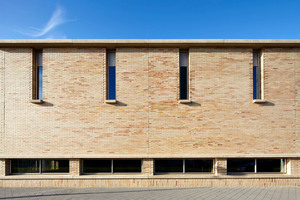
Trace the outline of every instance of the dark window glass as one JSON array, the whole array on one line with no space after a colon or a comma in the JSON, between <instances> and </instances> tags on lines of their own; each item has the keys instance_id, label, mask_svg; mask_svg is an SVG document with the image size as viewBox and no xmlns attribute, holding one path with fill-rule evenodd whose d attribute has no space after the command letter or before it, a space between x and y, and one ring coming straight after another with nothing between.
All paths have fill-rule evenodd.
<instances>
[{"instance_id":1,"label":"dark window glass","mask_svg":"<svg viewBox=\"0 0 300 200\"><path fill-rule=\"evenodd\" d=\"M35 60L36 64L35 69L35 80L34 78L35 84L35 90L36 94L35 98L41 100L43 99L42 93L43 79L42 80L43 76L43 51L41 50L36 50L35 53Z\"/></svg>"},{"instance_id":2,"label":"dark window glass","mask_svg":"<svg viewBox=\"0 0 300 200\"><path fill-rule=\"evenodd\" d=\"M186 50L180 50L179 57L179 64L180 68L179 75L179 93L180 93L179 97L181 100L188 99L188 82L189 78L188 69L188 56L189 58L188 51Z\"/></svg>"},{"instance_id":3,"label":"dark window glass","mask_svg":"<svg viewBox=\"0 0 300 200\"><path fill-rule=\"evenodd\" d=\"M141 160L113 160L113 171L114 173L123 172L141 172Z\"/></svg>"},{"instance_id":4,"label":"dark window glass","mask_svg":"<svg viewBox=\"0 0 300 200\"><path fill-rule=\"evenodd\" d=\"M258 50L254 50L253 53L253 66L259 66L259 61L260 59L259 58L260 54Z\"/></svg>"},{"instance_id":5,"label":"dark window glass","mask_svg":"<svg viewBox=\"0 0 300 200\"><path fill-rule=\"evenodd\" d=\"M43 51L41 50L37 50L35 51L36 59L36 66L43 66Z\"/></svg>"},{"instance_id":6,"label":"dark window glass","mask_svg":"<svg viewBox=\"0 0 300 200\"><path fill-rule=\"evenodd\" d=\"M259 51L255 50L254 52L253 50L253 99L261 99L261 72L260 59L260 55Z\"/></svg>"},{"instance_id":7,"label":"dark window glass","mask_svg":"<svg viewBox=\"0 0 300 200\"><path fill-rule=\"evenodd\" d=\"M116 54L115 50L109 50L107 56L107 67L108 65L107 78L107 98L109 100L116 100Z\"/></svg>"},{"instance_id":8,"label":"dark window glass","mask_svg":"<svg viewBox=\"0 0 300 200\"><path fill-rule=\"evenodd\" d=\"M257 172L281 172L281 160L283 159L257 159Z\"/></svg>"},{"instance_id":9,"label":"dark window glass","mask_svg":"<svg viewBox=\"0 0 300 200\"><path fill-rule=\"evenodd\" d=\"M208 160L202 159L204 160L185 160L185 172L212 172L213 170L213 160L206 159Z\"/></svg>"},{"instance_id":10,"label":"dark window glass","mask_svg":"<svg viewBox=\"0 0 300 200\"><path fill-rule=\"evenodd\" d=\"M188 99L188 67L180 67L180 99Z\"/></svg>"},{"instance_id":11,"label":"dark window glass","mask_svg":"<svg viewBox=\"0 0 300 200\"><path fill-rule=\"evenodd\" d=\"M69 160L42 160L42 173L68 173L69 171Z\"/></svg>"},{"instance_id":12,"label":"dark window glass","mask_svg":"<svg viewBox=\"0 0 300 200\"><path fill-rule=\"evenodd\" d=\"M155 172L183 172L183 160L155 160Z\"/></svg>"},{"instance_id":13,"label":"dark window glass","mask_svg":"<svg viewBox=\"0 0 300 200\"><path fill-rule=\"evenodd\" d=\"M179 61L179 65L182 66L186 66L187 68L188 64L188 51L186 50L180 50Z\"/></svg>"},{"instance_id":14,"label":"dark window glass","mask_svg":"<svg viewBox=\"0 0 300 200\"><path fill-rule=\"evenodd\" d=\"M255 168L254 170L255 164L255 159L227 159L227 171L230 172L255 172Z\"/></svg>"},{"instance_id":15,"label":"dark window glass","mask_svg":"<svg viewBox=\"0 0 300 200\"><path fill-rule=\"evenodd\" d=\"M14 173L39 173L39 164L40 164L39 160L11 160L11 172Z\"/></svg>"},{"instance_id":16,"label":"dark window glass","mask_svg":"<svg viewBox=\"0 0 300 200\"><path fill-rule=\"evenodd\" d=\"M108 66L116 66L116 54L115 50L110 50L112 51L108 51Z\"/></svg>"},{"instance_id":17,"label":"dark window glass","mask_svg":"<svg viewBox=\"0 0 300 200\"><path fill-rule=\"evenodd\" d=\"M261 82L260 71L260 67L253 67L253 99L261 99Z\"/></svg>"},{"instance_id":18,"label":"dark window glass","mask_svg":"<svg viewBox=\"0 0 300 200\"><path fill-rule=\"evenodd\" d=\"M111 160L83 160L83 173L100 173L111 172Z\"/></svg>"},{"instance_id":19,"label":"dark window glass","mask_svg":"<svg viewBox=\"0 0 300 200\"><path fill-rule=\"evenodd\" d=\"M257 67L253 67L253 99L257 99Z\"/></svg>"},{"instance_id":20,"label":"dark window glass","mask_svg":"<svg viewBox=\"0 0 300 200\"><path fill-rule=\"evenodd\" d=\"M116 68L114 67L108 67L108 100L115 100L116 98Z\"/></svg>"},{"instance_id":21,"label":"dark window glass","mask_svg":"<svg viewBox=\"0 0 300 200\"><path fill-rule=\"evenodd\" d=\"M43 82L43 67L39 66L40 67L37 67L38 72L37 70L38 79L36 80L38 80L37 85L37 99L42 100L43 98L42 92Z\"/></svg>"}]
</instances>

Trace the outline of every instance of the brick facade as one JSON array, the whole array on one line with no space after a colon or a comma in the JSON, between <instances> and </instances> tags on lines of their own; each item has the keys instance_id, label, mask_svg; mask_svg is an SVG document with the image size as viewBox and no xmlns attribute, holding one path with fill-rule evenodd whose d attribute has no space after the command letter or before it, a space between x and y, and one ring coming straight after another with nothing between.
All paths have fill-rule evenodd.
<instances>
[{"instance_id":1,"label":"brick facade","mask_svg":"<svg viewBox=\"0 0 300 200\"><path fill-rule=\"evenodd\" d=\"M0 47L0 154L1 158L0 167L2 186L26 186L30 182L34 186L119 186L171 186L248 185L299 185L300 168L299 149L299 133L300 48L274 48L266 47L260 48L263 55L263 93L266 103L260 104L253 103L252 56L253 47L189 47L189 88L190 104L179 104L179 54L180 44L171 47L167 45L160 47L116 47L116 104L105 103L107 89L106 62L106 49L104 44L97 47L71 47L67 46L63 48L40 46L43 50L43 104L30 103L32 96L32 83L33 51L31 47ZM287 173L264 176L257 174L244 177L227 176L227 158L246 158L287 158L288 169ZM214 158L214 173L205 175L197 174L196 178L189 175L155 175L154 162L155 158ZM83 175L81 170L82 158L130 159L137 158L142 159L142 173L138 175ZM70 173L63 175L9 175L9 160L23 158L50 159L70 159Z\"/></svg>"}]
</instances>

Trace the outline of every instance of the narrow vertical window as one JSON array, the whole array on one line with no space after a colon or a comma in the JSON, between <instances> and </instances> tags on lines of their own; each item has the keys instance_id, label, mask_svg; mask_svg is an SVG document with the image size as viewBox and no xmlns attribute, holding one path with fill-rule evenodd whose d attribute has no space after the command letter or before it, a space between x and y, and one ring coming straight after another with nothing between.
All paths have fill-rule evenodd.
<instances>
[{"instance_id":1,"label":"narrow vertical window","mask_svg":"<svg viewBox=\"0 0 300 200\"><path fill-rule=\"evenodd\" d=\"M116 54L115 50L110 50L112 51L108 51L107 60L108 60L107 81L107 99L110 100L116 100Z\"/></svg>"},{"instance_id":2,"label":"narrow vertical window","mask_svg":"<svg viewBox=\"0 0 300 200\"><path fill-rule=\"evenodd\" d=\"M253 53L253 99L260 99L262 98L261 91L261 72L260 55L260 51L258 50L254 50Z\"/></svg>"},{"instance_id":3,"label":"narrow vertical window","mask_svg":"<svg viewBox=\"0 0 300 200\"><path fill-rule=\"evenodd\" d=\"M189 61L188 56L189 58L188 51L186 50L180 50L179 55L179 59L180 69L179 74L180 78L179 82L180 92L180 100L185 100L189 99L189 97L188 93L189 93L188 89L189 85L188 84L189 78L188 59Z\"/></svg>"},{"instance_id":4,"label":"narrow vertical window","mask_svg":"<svg viewBox=\"0 0 300 200\"><path fill-rule=\"evenodd\" d=\"M42 100L43 98L42 88L43 84L43 55L42 50L36 50L35 53L35 64L36 62L35 71L35 76L36 74L35 81L35 99Z\"/></svg>"}]
</instances>

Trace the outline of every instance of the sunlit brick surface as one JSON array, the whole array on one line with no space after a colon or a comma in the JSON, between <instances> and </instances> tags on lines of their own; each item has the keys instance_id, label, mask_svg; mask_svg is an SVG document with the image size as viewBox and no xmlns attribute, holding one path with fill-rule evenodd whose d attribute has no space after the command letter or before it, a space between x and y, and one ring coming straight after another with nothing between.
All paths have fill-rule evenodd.
<instances>
[{"instance_id":1,"label":"sunlit brick surface","mask_svg":"<svg viewBox=\"0 0 300 200\"><path fill-rule=\"evenodd\" d=\"M299 152L300 70L300 48L262 48L263 55L264 97L267 102L263 104L253 104L252 99L252 48L189 48L190 92L191 104L179 104L179 48L116 48L116 90L117 104L106 104L106 48L43 48L43 104L30 103L32 95L32 48L0 48L0 127L1 131L0 144L0 155L3 159L18 158L70 158L70 175L80 177L80 158L139 158L144 159L142 176L153 176L153 158L198 158L207 157L219 159L220 164L217 168L220 174L226 176L226 157L274 157L285 158L294 157L290 165L291 176L300 176ZM168 183L169 179L141 181L134 183L134 179L130 179L125 185L177 186L174 181ZM105 183L95 179L95 184L82 182L84 186L112 186L116 184L108 179ZM3 176L9 173L9 161L1 160L0 171ZM56 180L36 182L37 187L48 183L52 186L67 186L68 183L56 183ZM234 179L224 181L210 180L212 185L225 185ZM181 179L178 183L193 186L206 185L201 183L185 182ZM18 181L10 180L5 185L17 186ZM241 180L241 184L260 185L251 183L247 180ZM279 185L284 185L284 179L278 179ZM293 179L292 185L297 185L298 179ZM227 185L238 185L235 181ZM269 184L270 179L266 179L265 183Z\"/></svg>"}]
</instances>

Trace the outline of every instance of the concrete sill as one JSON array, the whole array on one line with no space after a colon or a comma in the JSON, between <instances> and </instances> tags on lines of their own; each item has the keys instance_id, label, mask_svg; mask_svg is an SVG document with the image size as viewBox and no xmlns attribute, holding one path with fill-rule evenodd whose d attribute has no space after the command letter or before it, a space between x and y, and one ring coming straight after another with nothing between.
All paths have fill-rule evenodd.
<instances>
[{"instance_id":1,"label":"concrete sill","mask_svg":"<svg viewBox=\"0 0 300 200\"><path fill-rule=\"evenodd\" d=\"M117 102L117 100L105 100L105 103L110 104L116 104Z\"/></svg>"},{"instance_id":2,"label":"concrete sill","mask_svg":"<svg viewBox=\"0 0 300 200\"><path fill-rule=\"evenodd\" d=\"M33 99L31 100L30 101L30 102L36 104L41 104L45 102L42 100L37 99Z\"/></svg>"},{"instance_id":3,"label":"concrete sill","mask_svg":"<svg viewBox=\"0 0 300 200\"><path fill-rule=\"evenodd\" d=\"M182 104L187 104L191 103L191 100L187 99L188 100L179 100L179 103Z\"/></svg>"},{"instance_id":4,"label":"concrete sill","mask_svg":"<svg viewBox=\"0 0 300 200\"><path fill-rule=\"evenodd\" d=\"M267 101L263 99L254 99L253 102L254 103L260 104L261 103L266 103Z\"/></svg>"}]
</instances>

